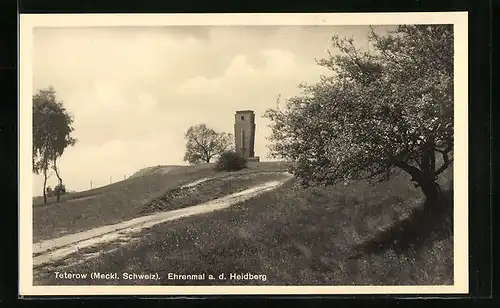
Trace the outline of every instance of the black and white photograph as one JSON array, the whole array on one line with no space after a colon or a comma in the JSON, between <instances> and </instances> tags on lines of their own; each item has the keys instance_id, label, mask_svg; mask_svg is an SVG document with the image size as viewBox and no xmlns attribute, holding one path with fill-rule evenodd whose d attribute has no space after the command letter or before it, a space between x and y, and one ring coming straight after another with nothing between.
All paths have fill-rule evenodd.
<instances>
[{"instance_id":1,"label":"black and white photograph","mask_svg":"<svg viewBox=\"0 0 500 308\"><path fill-rule=\"evenodd\" d=\"M176 14L76 16L66 15L21 15L20 78L20 290L23 295L136 294L251 294L468 293L467 103L467 13L456 13L342 14Z\"/></svg>"}]
</instances>

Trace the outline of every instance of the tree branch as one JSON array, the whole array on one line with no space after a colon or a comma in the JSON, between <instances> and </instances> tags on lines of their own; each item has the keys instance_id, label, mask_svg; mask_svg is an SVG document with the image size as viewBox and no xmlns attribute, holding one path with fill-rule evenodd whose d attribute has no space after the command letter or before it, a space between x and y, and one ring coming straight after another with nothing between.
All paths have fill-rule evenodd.
<instances>
[{"instance_id":1,"label":"tree branch","mask_svg":"<svg viewBox=\"0 0 500 308\"><path fill-rule=\"evenodd\" d=\"M59 184L62 184L62 179L59 175L57 165L57 158L56 156L53 160L53 166L52 166L59 181Z\"/></svg>"},{"instance_id":2,"label":"tree branch","mask_svg":"<svg viewBox=\"0 0 500 308\"><path fill-rule=\"evenodd\" d=\"M329 169L323 172L323 176L320 177L319 181L321 182L326 181L332 183L336 181L337 179L337 173L341 166L339 165L341 164L337 164L337 166L333 169L335 170ZM322 166L326 168L326 164ZM332 177L333 174L333 179Z\"/></svg>"},{"instance_id":3,"label":"tree branch","mask_svg":"<svg viewBox=\"0 0 500 308\"><path fill-rule=\"evenodd\" d=\"M386 57L388 59L395 63L401 67L404 67L396 58L394 54L392 55L394 56L390 56L385 49L379 48L379 49ZM380 39L378 35L375 32L372 25L371 27L370 25L371 33L377 44L380 44Z\"/></svg>"},{"instance_id":4,"label":"tree branch","mask_svg":"<svg viewBox=\"0 0 500 308\"><path fill-rule=\"evenodd\" d=\"M348 48L344 47L339 47L351 60L356 66L358 68L360 75L360 76L362 79L366 79L362 66L358 63L359 59L360 58L354 57L357 56L357 52L355 47L353 43L351 42L348 43L353 47L355 55L352 55Z\"/></svg>"},{"instance_id":5,"label":"tree branch","mask_svg":"<svg viewBox=\"0 0 500 308\"><path fill-rule=\"evenodd\" d=\"M199 142L195 136L193 136L193 140L200 146L203 151L205 155L205 161L207 162L206 158L207 159L209 159L212 157L209 157L209 152L204 145Z\"/></svg>"},{"instance_id":6,"label":"tree branch","mask_svg":"<svg viewBox=\"0 0 500 308\"><path fill-rule=\"evenodd\" d=\"M395 163L395 166L403 170L412 176L412 180L417 182L421 182L422 180L422 173L419 169L401 161L399 161Z\"/></svg>"},{"instance_id":7,"label":"tree branch","mask_svg":"<svg viewBox=\"0 0 500 308\"><path fill-rule=\"evenodd\" d=\"M429 43L427 38L416 31L412 31L407 25L403 25L403 26L408 32L409 33L415 33L416 35L427 43L426 45L431 51L434 55L446 68L450 69L450 67L453 68L453 63L450 65L449 61L447 61L442 57L440 52L436 51L433 47L432 44Z\"/></svg>"},{"instance_id":8,"label":"tree branch","mask_svg":"<svg viewBox=\"0 0 500 308\"><path fill-rule=\"evenodd\" d=\"M435 172L436 177L443 172L448 168L451 162L453 162L453 159L449 160L451 159L449 158L447 152L438 150L436 148L436 150L442 154L443 159L443 163L439 169Z\"/></svg>"}]
</instances>

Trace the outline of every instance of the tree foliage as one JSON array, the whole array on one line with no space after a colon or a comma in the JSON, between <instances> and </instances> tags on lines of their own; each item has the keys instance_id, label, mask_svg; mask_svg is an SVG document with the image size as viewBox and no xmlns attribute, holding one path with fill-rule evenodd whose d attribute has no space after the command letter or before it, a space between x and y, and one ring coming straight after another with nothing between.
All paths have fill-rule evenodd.
<instances>
[{"instance_id":1,"label":"tree foliage","mask_svg":"<svg viewBox=\"0 0 500 308\"><path fill-rule=\"evenodd\" d=\"M287 100L285 107L267 110L265 117L271 120L271 155L292 161L291 171L306 185L331 185L341 181L356 179L387 180L395 170L402 170L410 174L416 185L421 187L428 198L435 199L439 193L439 187L435 182L438 175L448 168L452 161L453 141L453 25L417 25L413 26L400 26L395 30L383 36L378 35L372 30L369 38L372 48L371 52L359 50L352 39L332 37L332 45L338 52L318 61L319 65L327 68L332 72L331 76L321 76L320 82L312 85L301 85L302 94Z\"/></svg>"},{"instance_id":2,"label":"tree foliage","mask_svg":"<svg viewBox=\"0 0 500 308\"><path fill-rule=\"evenodd\" d=\"M219 133L203 124L199 124L191 127L186 131L185 138L187 140L186 149L184 160L191 164L208 163L215 157L233 148L233 138L232 134L226 133Z\"/></svg>"},{"instance_id":3,"label":"tree foliage","mask_svg":"<svg viewBox=\"0 0 500 308\"><path fill-rule=\"evenodd\" d=\"M55 187L63 187L62 180L57 163L59 158L62 156L66 148L75 144L76 140L70 135L74 131L73 124L73 118L64 107L62 102L57 100L55 88L51 87L40 90L33 96L33 149L32 155L33 165L33 172L37 174L43 173L44 179L44 185L43 190L45 203L47 198L46 189L47 180L50 176L50 168L54 171L58 179L58 185ZM58 202L62 190L57 188L55 191Z\"/></svg>"},{"instance_id":4,"label":"tree foliage","mask_svg":"<svg viewBox=\"0 0 500 308\"><path fill-rule=\"evenodd\" d=\"M65 185L63 184L59 185L58 183L52 190L52 187L48 186L46 189L46 193L47 197L53 197L59 195L61 196L67 193Z\"/></svg>"},{"instance_id":5,"label":"tree foliage","mask_svg":"<svg viewBox=\"0 0 500 308\"><path fill-rule=\"evenodd\" d=\"M229 151L222 153L218 158L217 162L215 166L215 170L220 171L237 171L243 169L247 167L247 162L245 158L240 154L233 151Z\"/></svg>"}]
</instances>

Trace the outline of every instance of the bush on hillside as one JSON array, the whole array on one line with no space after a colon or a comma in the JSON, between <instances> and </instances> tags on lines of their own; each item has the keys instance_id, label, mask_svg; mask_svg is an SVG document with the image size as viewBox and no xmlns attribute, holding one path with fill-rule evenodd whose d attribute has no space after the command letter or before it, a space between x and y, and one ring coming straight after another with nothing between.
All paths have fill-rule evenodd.
<instances>
[{"instance_id":1,"label":"bush on hillside","mask_svg":"<svg viewBox=\"0 0 500 308\"><path fill-rule=\"evenodd\" d=\"M53 188L49 186L46 189L46 196L49 197L53 197L57 196L58 191L60 196L61 196L66 194L67 192L66 187L63 185L65 184L58 184Z\"/></svg>"},{"instance_id":2,"label":"bush on hillside","mask_svg":"<svg viewBox=\"0 0 500 308\"><path fill-rule=\"evenodd\" d=\"M54 191L54 193L56 196L59 192L59 195L63 195L67 193L66 188L64 184L59 184L55 186Z\"/></svg>"},{"instance_id":3,"label":"bush on hillside","mask_svg":"<svg viewBox=\"0 0 500 308\"><path fill-rule=\"evenodd\" d=\"M243 169L247 167L247 162L245 158L239 154L234 152L235 151L228 151L221 154L218 159L215 166L215 170L220 171L237 171Z\"/></svg>"},{"instance_id":4,"label":"bush on hillside","mask_svg":"<svg viewBox=\"0 0 500 308\"><path fill-rule=\"evenodd\" d=\"M46 195L47 197L51 197L55 195L54 192L54 191L51 186L47 186L46 189Z\"/></svg>"}]
</instances>

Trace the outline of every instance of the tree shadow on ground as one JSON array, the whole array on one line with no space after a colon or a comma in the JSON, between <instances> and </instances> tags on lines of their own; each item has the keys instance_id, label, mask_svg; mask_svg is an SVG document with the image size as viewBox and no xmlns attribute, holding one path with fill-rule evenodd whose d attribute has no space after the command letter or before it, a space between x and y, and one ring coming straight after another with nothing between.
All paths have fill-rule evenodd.
<instances>
[{"instance_id":1,"label":"tree shadow on ground","mask_svg":"<svg viewBox=\"0 0 500 308\"><path fill-rule=\"evenodd\" d=\"M413 210L407 218L396 223L388 229L376 235L370 240L355 247L354 253L349 259L356 259L368 254L378 254L390 249L398 253L413 252L418 251L423 247L429 244L451 237L453 234L453 189L442 191L442 196L439 204L429 204L428 200L421 206Z\"/></svg>"}]
</instances>

